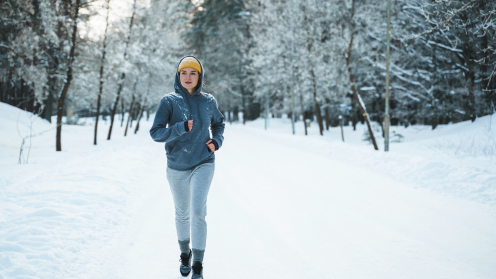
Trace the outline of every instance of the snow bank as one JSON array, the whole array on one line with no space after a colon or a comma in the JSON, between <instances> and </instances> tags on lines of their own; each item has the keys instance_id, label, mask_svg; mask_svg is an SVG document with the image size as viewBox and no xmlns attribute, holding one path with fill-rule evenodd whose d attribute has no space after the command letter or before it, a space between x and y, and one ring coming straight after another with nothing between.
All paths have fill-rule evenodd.
<instances>
[{"instance_id":1,"label":"snow bank","mask_svg":"<svg viewBox=\"0 0 496 279\"><path fill-rule=\"evenodd\" d=\"M113 143L105 140L108 127L102 121L99 134L99 146L93 146L93 126L76 126L62 125L62 152L55 152L55 125L4 103L0 104L0 278L77 278L79 273L86 271L75 267L94 259L96 253L111 243L114 237L128 222L135 200L140 194L136 192L144 178L135 174L135 168L143 163L139 162L140 151L129 152L127 146L134 138L123 139L123 132L118 124L114 130ZM23 136L29 135L32 126L32 134L44 132L25 144L25 154L31 144L29 164L17 164L21 139L17 131ZM143 124L143 134L147 133L145 124Z\"/></svg>"},{"instance_id":2,"label":"snow bank","mask_svg":"<svg viewBox=\"0 0 496 279\"><path fill-rule=\"evenodd\" d=\"M392 131L403 135L404 142L391 144L390 153L378 152L362 140L366 127L358 125L357 132L345 126L345 143L341 142L340 128L333 128L320 137L314 122L309 129L309 136L304 136L302 122L297 123L297 135L291 135L291 123L286 119L271 119L269 130L265 131L263 120L226 126L226 141L219 153L216 174L209 198L209 236L206 272L211 278L275 278L310 278L333 274L333 278L464 278L470 277L493 278L496 273L491 261L494 257L496 220L494 216L496 172L495 161L491 155L478 152L461 153L448 146L439 146L439 142L478 140L496 129L490 118L480 118L476 122L441 126L432 132L429 127L392 127ZM29 114L0 103L0 263L0 278L178 278L178 249L174 226L174 208L165 177L165 159L163 145L152 142L148 133L153 118L140 124L140 132L124 137L121 125L115 125L111 142L106 140L108 126L101 120L97 146L93 146L93 125L62 126L62 152L55 152L55 125L39 119L33 120L33 130L47 132L33 139L29 164L17 164L20 140L17 125L26 133L31 125ZM255 268L244 271L241 277L239 263L247 263ZM226 251L231 251L234 243L241 252L226 258Z\"/></svg>"},{"instance_id":3,"label":"snow bank","mask_svg":"<svg viewBox=\"0 0 496 279\"><path fill-rule=\"evenodd\" d=\"M7 132L16 131L18 127L20 133L24 136L29 134L31 125L32 123L33 133L37 133L50 128L50 123L36 116L29 112L24 111L10 105L0 102L0 131Z\"/></svg>"},{"instance_id":4,"label":"snow bank","mask_svg":"<svg viewBox=\"0 0 496 279\"><path fill-rule=\"evenodd\" d=\"M390 130L392 139L394 134L402 136L402 142L390 142L390 152L374 151L372 146L363 140L364 134L368 133L366 125L358 125L355 132L351 126L344 126L345 143L341 142L341 129L337 127L324 132L324 136L318 135L318 126L315 122L308 128L309 136L304 136L303 125L301 121L296 123L296 136L291 135L290 119L270 119L270 127L264 131L264 118L251 122L247 122L246 128L250 129L255 133L263 133L265 137L290 144L295 148L302 148L318 154L324 153L335 159L361 167L374 170L396 180L410 184L414 188L418 187L430 189L437 192L496 206L496 117L487 116L478 119L473 123L469 121L446 125L440 125L433 131L430 126L415 125L407 128L400 126L392 126ZM384 145L379 128L376 127L375 136L380 150L383 150ZM336 175L329 170L330 177Z\"/></svg>"}]
</instances>

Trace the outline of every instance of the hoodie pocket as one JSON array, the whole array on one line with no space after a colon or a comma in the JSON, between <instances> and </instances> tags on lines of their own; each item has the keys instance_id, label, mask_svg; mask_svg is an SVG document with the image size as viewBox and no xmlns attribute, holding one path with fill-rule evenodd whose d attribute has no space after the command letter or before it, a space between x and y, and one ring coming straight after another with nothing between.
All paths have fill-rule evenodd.
<instances>
[{"instance_id":1,"label":"hoodie pocket","mask_svg":"<svg viewBox=\"0 0 496 279\"><path fill-rule=\"evenodd\" d=\"M176 142L171 149L168 154L169 155L173 156L171 157L186 156L191 156L194 151L194 146L189 143L185 142Z\"/></svg>"},{"instance_id":2,"label":"hoodie pocket","mask_svg":"<svg viewBox=\"0 0 496 279\"><path fill-rule=\"evenodd\" d=\"M178 143L177 142L173 144L170 144L172 143L166 144L166 155L169 155L173 153Z\"/></svg>"},{"instance_id":3,"label":"hoodie pocket","mask_svg":"<svg viewBox=\"0 0 496 279\"><path fill-rule=\"evenodd\" d=\"M207 146L202 142L177 142L173 147L170 152L167 156L168 161L186 167L193 166L204 160L206 157L213 156L213 152L209 151Z\"/></svg>"}]
</instances>

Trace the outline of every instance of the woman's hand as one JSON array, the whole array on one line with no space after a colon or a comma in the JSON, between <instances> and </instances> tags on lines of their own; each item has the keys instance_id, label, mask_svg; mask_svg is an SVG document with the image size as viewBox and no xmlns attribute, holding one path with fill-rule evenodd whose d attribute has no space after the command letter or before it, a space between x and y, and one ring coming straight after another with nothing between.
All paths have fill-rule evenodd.
<instances>
[{"instance_id":1,"label":"woman's hand","mask_svg":"<svg viewBox=\"0 0 496 279\"><path fill-rule=\"evenodd\" d=\"M193 126L193 120L189 120L188 122L188 126L190 132L191 131Z\"/></svg>"},{"instance_id":2,"label":"woman's hand","mask_svg":"<svg viewBox=\"0 0 496 279\"><path fill-rule=\"evenodd\" d=\"M212 142L212 140L209 140L206 144L209 149L211 152L215 152L215 146Z\"/></svg>"}]
</instances>

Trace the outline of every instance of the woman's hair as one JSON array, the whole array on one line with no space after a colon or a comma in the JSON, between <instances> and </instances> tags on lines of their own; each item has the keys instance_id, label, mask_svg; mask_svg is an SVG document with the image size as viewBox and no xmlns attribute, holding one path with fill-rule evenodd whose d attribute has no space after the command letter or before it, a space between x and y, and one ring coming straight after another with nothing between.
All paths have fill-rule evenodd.
<instances>
[{"instance_id":1,"label":"woman's hair","mask_svg":"<svg viewBox=\"0 0 496 279\"><path fill-rule=\"evenodd\" d=\"M200 86L200 83L199 82L195 88L195 92ZM206 85L203 81L202 79L201 84L204 88Z\"/></svg>"}]
</instances>

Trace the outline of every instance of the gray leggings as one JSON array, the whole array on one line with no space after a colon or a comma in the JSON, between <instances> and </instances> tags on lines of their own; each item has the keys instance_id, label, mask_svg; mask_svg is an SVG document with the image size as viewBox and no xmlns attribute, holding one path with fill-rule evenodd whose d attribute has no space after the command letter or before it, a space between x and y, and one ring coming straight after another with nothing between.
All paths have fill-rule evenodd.
<instances>
[{"instance_id":1,"label":"gray leggings","mask_svg":"<svg viewBox=\"0 0 496 279\"><path fill-rule=\"evenodd\" d=\"M191 227L191 236L193 252L202 255L198 255L202 259L206 244L207 229L207 225L205 220L207 207L206 205L209 189L213 178L215 166L214 163L204 163L191 170L184 171L180 171L167 168L167 177L173 197L175 208L175 219L177 234L180 245L184 246L186 242L189 248L190 232ZM195 254L193 258L197 258Z\"/></svg>"}]
</instances>

